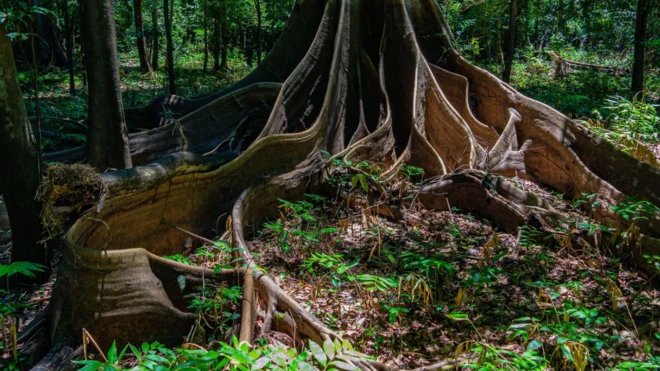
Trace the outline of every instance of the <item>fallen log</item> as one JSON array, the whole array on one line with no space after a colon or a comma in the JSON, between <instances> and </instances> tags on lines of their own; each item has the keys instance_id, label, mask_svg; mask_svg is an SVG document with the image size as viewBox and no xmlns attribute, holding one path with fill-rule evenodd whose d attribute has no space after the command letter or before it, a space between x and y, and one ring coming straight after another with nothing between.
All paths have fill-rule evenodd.
<instances>
[{"instance_id":1,"label":"fallen log","mask_svg":"<svg viewBox=\"0 0 660 371\"><path fill-rule=\"evenodd\" d=\"M617 75L626 75L631 72L630 68L625 68L614 66L605 66L573 61L563 58L559 53L552 51L545 51L555 61L555 76L565 76L576 70L588 70Z\"/></svg>"}]
</instances>

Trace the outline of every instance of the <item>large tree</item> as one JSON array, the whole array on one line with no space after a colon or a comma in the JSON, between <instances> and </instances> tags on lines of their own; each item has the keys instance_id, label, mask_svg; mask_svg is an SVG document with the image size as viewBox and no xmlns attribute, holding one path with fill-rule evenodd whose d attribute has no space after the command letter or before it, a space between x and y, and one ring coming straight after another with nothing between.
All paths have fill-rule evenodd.
<instances>
[{"instance_id":1,"label":"large tree","mask_svg":"<svg viewBox=\"0 0 660 371\"><path fill-rule=\"evenodd\" d=\"M635 93L643 91L644 79L645 60L646 42L648 22L649 15L651 11L651 5L654 0L637 0L637 7L635 23L634 44L634 55L632 77L632 83L631 90Z\"/></svg>"},{"instance_id":2,"label":"large tree","mask_svg":"<svg viewBox=\"0 0 660 371\"><path fill-rule=\"evenodd\" d=\"M87 73L89 92L87 150L87 158L92 165L101 171L111 168L128 168L132 167L131 157L128 145L128 138L122 101L115 28L114 1L110 0L80 0L80 13L81 31L84 47L85 66Z\"/></svg>"},{"instance_id":3,"label":"large tree","mask_svg":"<svg viewBox=\"0 0 660 371\"><path fill-rule=\"evenodd\" d=\"M509 24L504 45L504 62L502 80L508 83L510 82L515 51L516 39L516 27L518 11L517 0L511 0L509 12Z\"/></svg>"},{"instance_id":4,"label":"large tree","mask_svg":"<svg viewBox=\"0 0 660 371\"><path fill-rule=\"evenodd\" d=\"M174 0L171 1L171 8L170 5L170 0L163 0L164 14L164 21L166 36L166 57L168 73L168 85L170 94L176 94L176 87L174 69L173 47L172 30L172 19L170 14L173 9L174 5Z\"/></svg>"},{"instance_id":5,"label":"large tree","mask_svg":"<svg viewBox=\"0 0 660 371\"><path fill-rule=\"evenodd\" d=\"M140 64L140 69L142 73L147 73L152 71L151 67L147 53L146 41L146 37L144 31L144 23L142 9L142 0L134 0L133 4L136 33L137 44L139 60Z\"/></svg>"},{"instance_id":6,"label":"large tree","mask_svg":"<svg viewBox=\"0 0 660 371\"><path fill-rule=\"evenodd\" d=\"M154 71L159 68L159 47L160 49L159 40L158 13L158 0L152 0L151 9L152 31L152 49L151 47L152 59L151 65Z\"/></svg>"},{"instance_id":7,"label":"large tree","mask_svg":"<svg viewBox=\"0 0 660 371\"><path fill-rule=\"evenodd\" d=\"M332 186L324 183L327 155L355 163L368 159L384 166L386 173L369 186L374 198L392 192L385 180L407 163L422 168L431 180L418 190L417 200L428 209L444 210L450 205L482 214L504 230L515 231L530 221L551 228L561 225L564 216L532 193L521 190L505 179L515 175L536 181L570 197L597 193L601 202L587 205L602 225L628 227L607 207L633 194L660 206L660 170L639 162L603 140L584 127L551 108L522 95L490 73L468 63L454 47L451 32L435 0L298 0L287 28L260 66L242 81L203 100L188 100L174 96L161 97L148 108L131 113L144 126L163 124L163 115L184 115L164 126L131 137L136 169L101 174L110 197L74 223L66 238L66 252L50 307L51 339L76 339L82 327L90 331L101 346L157 340L167 344L179 344L197 318L189 310L186 295L208 284L244 285L244 298L240 326L240 340L253 342L257 317L263 331L284 331L296 339L322 340L336 335L306 311L262 271L253 266L244 228L277 214L278 198L291 199ZM224 214L231 215L226 233L234 249L236 269L213 272L160 258L181 252L189 233L211 237ZM642 223L633 245L623 253L648 269L642 256L660 247L658 220Z\"/></svg>"},{"instance_id":8,"label":"large tree","mask_svg":"<svg viewBox=\"0 0 660 371\"><path fill-rule=\"evenodd\" d=\"M40 243L42 237L41 217L41 204L36 198L40 182L39 152L37 148L24 104L14 60L11 43L6 33L4 24L0 24L0 161L2 165L0 172L0 188L4 194L4 198L11 223L13 245L12 252L12 262L27 261L47 266L47 251L44 244ZM48 277L48 273L38 275L38 280L45 281Z\"/></svg>"}]
</instances>

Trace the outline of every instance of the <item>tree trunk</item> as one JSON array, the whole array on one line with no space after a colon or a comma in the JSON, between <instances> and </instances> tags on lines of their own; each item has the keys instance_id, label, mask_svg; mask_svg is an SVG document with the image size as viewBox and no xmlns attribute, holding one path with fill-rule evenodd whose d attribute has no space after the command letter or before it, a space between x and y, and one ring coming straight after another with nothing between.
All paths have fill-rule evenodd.
<instances>
[{"instance_id":1,"label":"tree trunk","mask_svg":"<svg viewBox=\"0 0 660 371\"><path fill-rule=\"evenodd\" d=\"M59 39L58 33L60 29L57 22L57 18L53 15L43 15L37 12L36 16L38 25L39 45L41 63L44 65L48 65L53 64L59 67L64 67L68 65L66 56ZM40 5L39 0L34 0L32 5L39 7Z\"/></svg>"},{"instance_id":2,"label":"tree trunk","mask_svg":"<svg viewBox=\"0 0 660 371\"><path fill-rule=\"evenodd\" d=\"M213 70L217 72L220 68L220 58L221 40L221 36L220 21L216 13L214 16L214 38L213 49L214 63Z\"/></svg>"},{"instance_id":3,"label":"tree trunk","mask_svg":"<svg viewBox=\"0 0 660 371\"><path fill-rule=\"evenodd\" d=\"M602 203L587 206L601 225L626 231L630 224L608 208L633 195L660 206L660 170L637 160L550 107L526 97L490 73L468 63L454 46L451 33L436 0L389 0L383 1L299 0L281 37L254 72L230 87L201 100L161 98L144 110L150 113L160 109L183 114L175 122L132 137L141 140L140 156L169 154L148 165L99 175L110 196L75 222L66 237L67 251L52 297L52 338L79 336L82 328L89 330L104 350L116 339L118 346L156 340L167 345L179 344L197 318L189 309L189 294L204 284L244 286L239 341L253 342L257 318L262 332L281 331L299 341L332 339L338 336L301 306L255 265L246 240L246 227L278 214L279 199L293 200L329 187L329 195L340 192L327 181L327 154L348 164L369 160L383 167L383 173L370 184L366 200L384 199L399 203L401 190L393 180L405 164L420 167L429 181L413 192L425 209L446 210L451 206L483 215L504 231L515 232L531 221L556 229L567 218L533 193L520 190L505 178L517 176L546 185L569 198L598 193ZM215 272L166 260L160 256L181 253L190 233L213 237L224 224L232 245L234 269ZM660 246L658 217L640 226L633 246L619 249L647 272L654 268L642 257ZM360 369L391 370L385 365L356 363ZM98 308L114 315L98 316ZM217 216L232 215L226 223Z\"/></svg>"},{"instance_id":4,"label":"tree trunk","mask_svg":"<svg viewBox=\"0 0 660 371\"><path fill-rule=\"evenodd\" d=\"M40 182L39 166L40 160L25 107L19 83L11 43L2 24L0 27L0 161L3 165L0 174L0 189L2 189L11 225L13 243L12 262L26 261L48 266L47 251L44 244L40 244L42 237L41 217L40 217L42 205L36 198ZM49 273L45 272L36 277L39 282L46 282Z\"/></svg>"},{"instance_id":5,"label":"tree trunk","mask_svg":"<svg viewBox=\"0 0 660 371\"><path fill-rule=\"evenodd\" d=\"M207 0L203 0L203 11L204 45L204 53L203 72L205 73L207 72L209 56L208 35L208 7Z\"/></svg>"},{"instance_id":6,"label":"tree trunk","mask_svg":"<svg viewBox=\"0 0 660 371\"><path fill-rule=\"evenodd\" d=\"M145 33L144 32L144 23L142 11L142 0L134 0L133 4L134 12L134 17L136 32L137 45L138 53L139 57L140 69L142 73L147 73L152 72L147 53Z\"/></svg>"},{"instance_id":7,"label":"tree trunk","mask_svg":"<svg viewBox=\"0 0 660 371\"><path fill-rule=\"evenodd\" d=\"M229 38L229 22L223 17L221 32L220 36L221 40L221 68L226 70L228 67L228 60Z\"/></svg>"},{"instance_id":8,"label":"tree trunk","mask_svg":"<svg viewBox=\"0 0 660 371\"><path fill-rule=\"evenodd\" d=\"M517 0L511 0L510 6L509 21L509 26L506 37L505 41L504 50L504 65L502 81L509 83L510 81L512 70L512 66L515 52L516 36L517 10Z\"/></svg>"},{"instance_id":9,"label":"tree trunk","mask_svg":"<svg viewBox=\"0 0 660 371\"><path fill-rule=\"evenodd\" d=\"M89 90L87 157L90 163L99 171L103 171L109 168L128 168L132 167L131 157L128 145L128 139L122 102L121 89L115 32L114 4L113 0L80 0L81 20L81 31L85 52L85 62L87 71Z\"/></svg>"},{"instance_id":10,"label":"tree trunk","mask_svg":"<svg viewBox=\"0 0 660 371\"><path fill-rule=\"evenodd\" d=\"M647 28L648 24L648 18L650 11L650 0L638 0L635 24L634 45L634 55L632 77L632 84L631 89L633 93L642 92L644 87L645 49Z\"/></svg>"},{"instance_id":11,"label":"tree trunk","mask_svg":"<svg viewBox=\"0 0 660 371\"><path fill-rule=\"evenodd\" d=\"M243 42L244 52L246 59L246 64L251 67L253 63L254 49L254 45L252 37L250 34L250 27L247 23L243 29Z\"/></svg>"},{"instance_id":12,"label":"tree trunk","mask_svg":"<svg viewBox=\"0 0 660 371\"><path fill-rule=\"evenodd\" d=\"M262 27L262 21L261 0L255 0L255 4L257 16L257 22L256 37L256 43L257 63L261 65L261 49Z\"/></svg>"},{"instance_id":13,"label":"tree trunk","mask_svg":"<svg viewBox=\"0 0 660 371\"><path fill-rule=\"evenodd\" d=\"M75 74L73 61L74 37L74 33L73 24L75 18L70 15L68 0L63 0L62 5L64 13L66 46L68 67L69 75L69 94L73 96L75 93Z\"/></svg>"},{"instance_id":14,"label":"tree trunk","mask_svg":"<svg viewBox=\"0 0 660 371\"><path fill-rule=\"evenodd\" d=\"M154 70L158 70L159 66L159 38L158 15L158 0L152 0L152 6L151 10L152 20L152 60L151 65Z\"/></svg>"},{"instance_id":15,"label":"tree trunk","mask_svg":"<svg viewBox=\"0 0 660 371\"><path fill-rule=\"evenodd\" d=\"M167 42L166 50L167 58L168 78L169 94L176 94L176 90L174 70L173 52L173 48L171 23L169 1L167 0L163 0L164 8L164 18L166 34L166 44Z\"/></svg>"}]
</instances>

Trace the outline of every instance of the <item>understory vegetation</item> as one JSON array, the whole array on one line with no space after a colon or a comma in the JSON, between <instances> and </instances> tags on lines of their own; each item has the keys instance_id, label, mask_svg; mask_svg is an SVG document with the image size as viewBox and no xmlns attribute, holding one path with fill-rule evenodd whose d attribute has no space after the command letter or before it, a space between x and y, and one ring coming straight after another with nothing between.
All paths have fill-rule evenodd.
<instances>
[{"instance_id":1,"label":"understory vegetation","mask_svg":"<svg viewBox=\"0 0 660 371\"><path fill-rule=\"evenodd\" d=\"M220 369L243 370L353 370L352 357L375 359L411 367L420 367L449 359L448 370L460 365L469 369L490 370L592 369L653 370L660 367L657 315L660 293L646 276L624 264L617 252L634 237L634 226L624 231L609 229L593 221L583 207L599 201L591 194L571 201L522 179L513 179L521 189L534 191L558 210L569 216L562 228L524 227L517 236L500 232L489 220L456 208L440 213L421 208L415 198L426 182L422 169L404 165L395 178L384 180L379 164L328 159L327 177L333 186L327 195L307 194L301 200L281 200L279 217L253 227L255 232L248 244L260 269L275 277L283 288L339 335L344 341L306 342L302 352L295 350L297 340L282 334L266 335L253 347L239 343L231 329L237 322L238 303L242 296L241 287L205 286L193 296L190 307L198 316L197 324L181 348L169 349L156 342L105 351L88 344L88 352L97 351L94 359L79 361L84 370L115 369L148 370ZM207 240L192 236L184 253L165 257L186 264L217 270L232 266L231 245L222 239ZM660 215L660 207L633 199L610 208L627 220L642 220ZM398 191L391 197L371 199L367 192L372 184L385 184ZM645 257L660 267L660 256ZM182 291L186 284L182 275L179 281Z\"/></svg>"}]
</instances>

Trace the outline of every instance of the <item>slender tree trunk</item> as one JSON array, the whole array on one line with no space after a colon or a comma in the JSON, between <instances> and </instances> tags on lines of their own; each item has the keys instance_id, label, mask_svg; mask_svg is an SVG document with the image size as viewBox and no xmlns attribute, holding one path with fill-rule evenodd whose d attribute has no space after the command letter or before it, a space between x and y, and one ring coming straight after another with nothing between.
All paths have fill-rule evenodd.
<instances>
[{"instance_id":1,"label":"slender tree trunk","mask_svg":"<svg viewBox=\"0 0 660 371\"><path fill-rule=\"evenodd\" d=\"M63 0L63 6L65 26L65 33L66 45L67 59L69 75L69 92L71 96L75 95L75 80L73 58L74 39L73 26L74 17L71 17L69 9L68 0Z\"/></svg>"},{"instance_id":2,"label":"slender tree trunk","mask_svg":"<svg viewBox=\"0 0 660 371\"><path fill-rule=\"evenodd\" d=\"M5 32L4 25L0 25L0 95L0 161L3 165L0 169L0 186L4 194L4 199L10 219L13 243L12 254L12 261L28 261L44 265L48 264L47 251L43 245L39 243L42 237L42 229L40 221L41 203L35 199L40 182L39 165L40 160L23 100L23 96L19 85L11 43ZM44 282L48 276L47 271L37 277L38 281Z\"/></svg>"},{"instance_id":3,"label":"slender tree trunk","mask_svg":"<svg viewBox=\"0 0 660 371\"><path fill-rule=\"evenodd\" d=\"M633 93L637 93L643 91L644 79L645 55L645 47L648 22L648 18L650 11L650 0L637 0L637 9L635 25L634 46L634 56L632 76L632 84L631 89Z\"/></svg>"},{"instance_id":4,"label":"slender tree trunk","mask_svg":"<svg viewBox=\"0 0 660 371\"><path fill-rule=\"evenodd\" d=\"M244 51L246 58L246 62L248 66L252 66L253 62L254 54L254 44L253 39L251 34L250 36L250 28L247 24L243 30L244 44Z\"/></svg>"},{"instance_id":5,"label":"slender tree trunk","mask_svg":"<svg viewBox=\"0 0 660 371\"><path fill-rule=\"evenodd\" d=\"M204 39L204 53L203 72L205 73L207 72L209 56L208 37L208 7L207 0L204 0L203 5L203 17Z\"/></svg>"},{"instance_id":6,"label":"slender tree trunk","mask_svg":"<svg viewBox=\"0 0 660 371\"><path fill-rule=\"evenodd\" d=\"M228 33L229 25L228 21L223 17L222 23L221 34L221 46L222 44L221 51L221 69L228 69L228 57L229 41L229 37Z\"/></svg>"},{"instance_id":7,"label":"slender tree trunk","mask_svg":"<svg viewBox=\"0 0 660 371\"><path fill-rule=\"evenodd\" d=\"M220 30L221 24L219 18L216 13L214 16L214 40L213 49L214 63L213 70L217 72L220 68L220 61L221 37L221 28Z\"/></svg>"},{"instance_id":8,"label":"slender tree trunk","mask_svg":"<svg viewBox=\"0 0 660 371\"><path fill-rule=\"evenodd\" d=\"M132 164L128 143L128 135L126 127L122 101L116 40L114 9L114 4L112 0L80 0L81 22L81 32L85 49L85 57L87 72L89 79L89 103L87 151L87 158L94 167L101 171L111 168L131 168Z\"/></svg>"},{"instance_id":9,"label":"slender tree trunk","mask_svg":"<svg viewBox=\"0 0 660 371\"><path fill-rule=\"evenodd\" d=\"M541 44L539 38L539 22L538 15L536 15L534 21L534 26L533 43L536 44L538 43L539 47ZM538 7L537 10L538 12Z\"/></svg>"},{"instance_id":10,"label":"slender tree trunk","mask_svg":"<svg viewBox=\"0 0 660 371\"><path fill-rule=\"evenodd\" d=\"M516 35L517 7L517 0L511 0L510 6L509 23L509 28L506 37L504 49L504 67L502 81L509 83L510 81L512 70L512 65L515 51Z\"/></svg>"},{"instance_id":11,"label":"slender tree trunk","mask_svg":"<svg viewBox=\"0 0 660 371\"><path fill-rule=\"evenodd\" d=\"M174 71L172 34L170 13L169 2L168 0L163 0L164 8L164 16L166 35L166 39L167 47L166 45L167 63L168 72L169 90L169 94L176 94L176 89Z\"/></svg>"},{"instance_id":12,"label":"slender tree trunk","mask_svg":"<svg viewBox=\"0 0 660 371\"><path fill-rule=\"evenodd\" d=\"M257 16L257 22L256 39L256 43L257 63L261 65L261 53L262 21L262 17L261 4L260 0L255 0L255 4Z\"/></svg>"},{"instance_id":13,"label":"slender tree trunk","mask_svg":"<svg viewBox=\"0 0 660 371\"><path fill-rule=\"evenodd\" d=\"M34 19L32 16L30 19L30 26L32 58L33 79L34 95L35 108L36 120L38 130L37 135L37 155L40 160L42 156L41 149L42 140L41 123L41 116L39 96L38 69L36 57L35 46L35 32L33 27L34 25ZM42 173L41 165L41 161L38 161L38 173Z\"/></svg>"},{"instance_id":14,"label":"slender tree trunk","mask_svg":"<svg viewBox=\"0 0 660 371\"><path fill-rule=\"evenodd\" d=\"M158 0L152 0L152 7L151 11L152 21L152 60L151 65L153 70L157 70L159 67L159 38L158 15Z\"/></svg>"},{"instance_id":15,"label":"slender tree trunk","mask_svg":"<svg viewBox=\"0 0 660 371\"><path fill-rule=\"evenodd\" d=\"M144 73L152 72L150 64L148 58L146 44L146 40L144 32L144 23L142 11L142 0L134 0L133 4L134 12L135 23L137 43L138 52L141 72Z\"/></svg>"}]
</instances>

